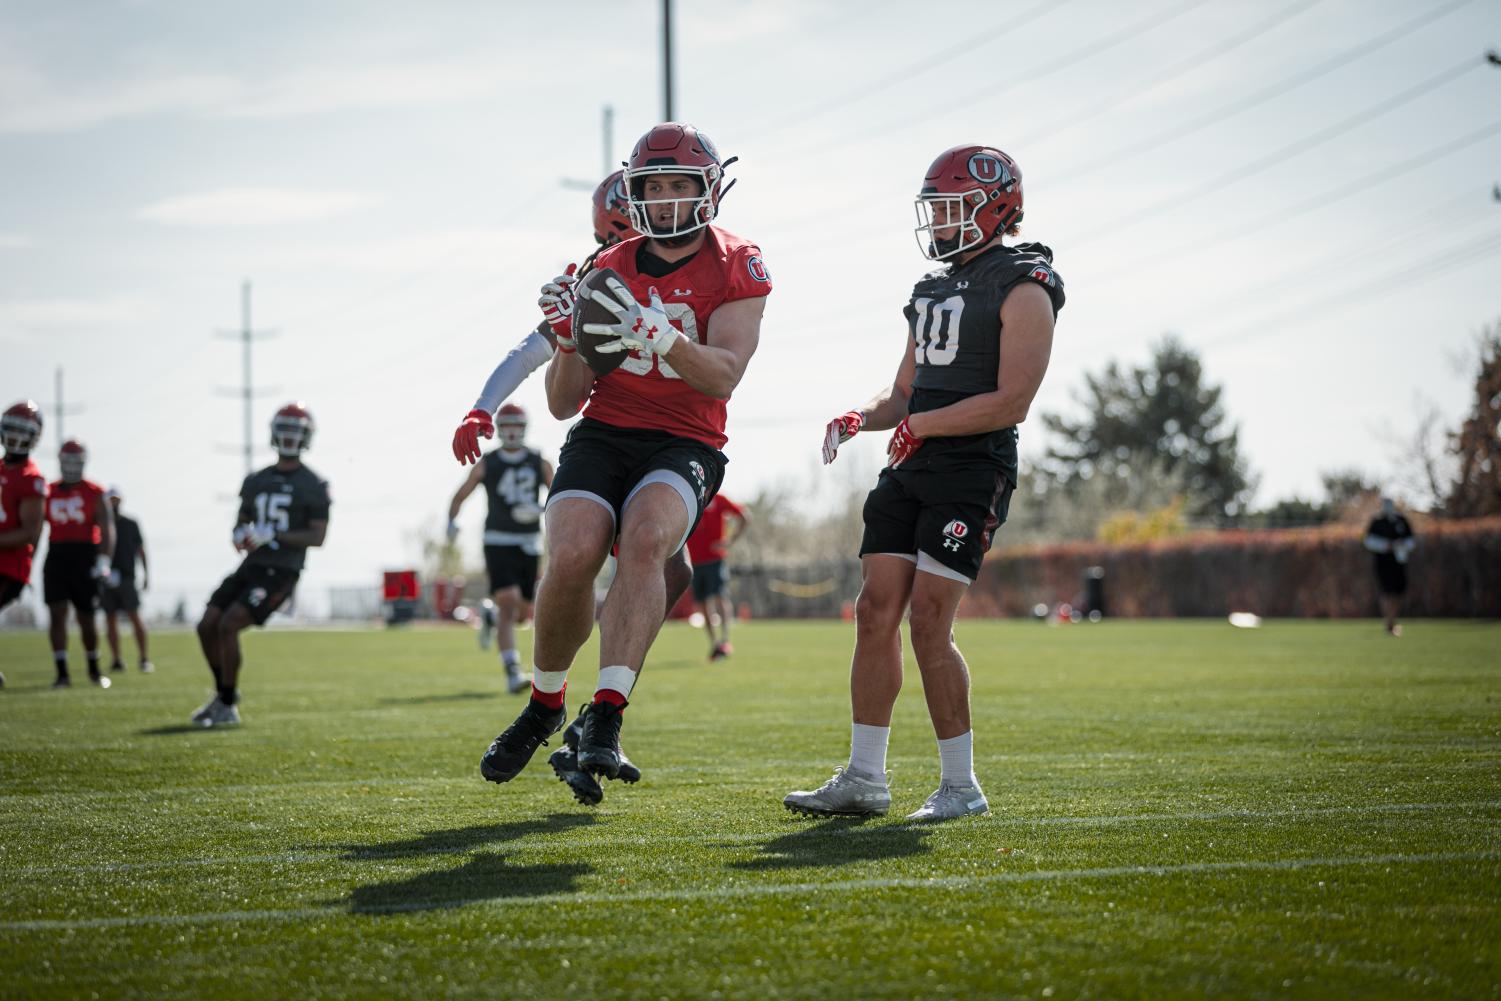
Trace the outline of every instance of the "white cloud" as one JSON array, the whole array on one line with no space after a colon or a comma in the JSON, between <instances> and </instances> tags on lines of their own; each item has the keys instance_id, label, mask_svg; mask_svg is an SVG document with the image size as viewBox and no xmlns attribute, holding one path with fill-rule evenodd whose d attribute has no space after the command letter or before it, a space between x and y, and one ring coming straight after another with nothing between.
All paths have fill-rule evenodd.
<instances>
[{"instance_id":1,"label":"white cloud","mask_svg":"<svg viewBox=\"0 0 1501 1001\"><path fill-rule=\"evenodd\" d=\"M13 334L44 333L52 334L74 331L96 331L102 328L119 328L137 321L145 314L145 303L137 297L121 297L101 300L59 299L0 300L0 328Z\"/></svg>"},{"instance_id":2,"label":"white cloud","mask_svg":"<svg viewBox=\"0 0 1501 1001\"><path fill-rule=\"evenodd\" d=\"M509 72L495 60L465 64L456 62L330 67L293 73L210 109L209 114L219 117L287 117L362 109L412 107L456 102L499 95L509 78Z\"/></svg>"},{"instance_id":3,"label":"white cloud","mask_svg":"<svg viewBox=\"0 0 1501 1001\"><path fill-rule=\"evenodd\" d=\"M13 233L0 232L0 250L9 250L26 248L32 245L31 239L25 235Z\"/></svg>"},{"instance_id":4,"label":"white cloud","mask_svg":"<svg viewBox=\"0 0 1501 1001\"><path fill-rule=\"evenodd\" d=\"M361 272L409 273L437 268L452 273L465 272L494 273L501 264L515 262L520 255L529 260L545 261L542 271L579 253L579 241L575 235L556 228L538 229L479 227L426 232L355 243L289 248L277 258L286 266L308 269L335 268Z\"/></svg>"},{"instance_id":5,"label":"white cloud","mask_svg":"<svg viewBox=\"0 0 1501 1001\"><path fill-rule=\"evenodd\" d=\"M192 227L273 225L319 220L361 209L375 201L370 196L350 191L288 188L248 187L227 189L169 197L143 207L137 214L138 218L161 224Z\"/></svg>"}]
</instances>

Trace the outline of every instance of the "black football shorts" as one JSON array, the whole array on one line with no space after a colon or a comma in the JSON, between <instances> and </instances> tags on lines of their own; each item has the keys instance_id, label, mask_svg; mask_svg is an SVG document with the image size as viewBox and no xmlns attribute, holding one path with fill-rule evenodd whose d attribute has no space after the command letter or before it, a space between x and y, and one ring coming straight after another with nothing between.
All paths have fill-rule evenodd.
<instances>
[{"instance_id":1,"label":"black football shorts","mask_svg":"<svg viewBox=\"0 0 1501 1001\"><path fill-rule=\"evenodd\" d=\"M986 468L954 472L885 469L881 471L876 487L868 494L863 508L864 531L859 555L892 554L914 559L919 569L964 582L974 582L996 530L1006 519L1014 485L998 470Z\"/></svg>"},{"instance_id":2,"label":"black football shorts","mask_svg":"<svg viewBox=\"0 0 1501 1001\"><path fill-rule=\"evenodd\" d=\"M0 575L0 610L19 598L26 585L26 582L6 575Z\"/></svg>"},{"instance_id":3,"label":"black football shorts","mask_svg":"<svg viewBox=\"0 0 1501 1001\"><path fill-rule=\"evenodd\" d=\"M522 598L530 603L534 598L539 559L537 555L528 554L519 546L485 545L484 556L491 592L513 587L519 588Z\"/></svg>"},{"instance_id":4,"label":"black football shorts","mask_svg":"<svg viewBox=\"0 0 1501 1001\"><path fill-rule=\"evenodd\" d=\"M704 443L657 430L618 428L585 417L573 426L560 453L559 464L549 492L548 504L570 497L590 498L612 511L618 533L623 508L636 491L650 482L664 482L678 490L688 508L690 517L689 534L696 526L706 506L719 490L727 460L720 451Z\"/></svg>"},{"instance_id":5,"label":"black football shorts","mask_svg":"<svg viewBox=\"0 0 1501 1001\"><path fill-rule=\"evenodd\" d=\"M291 596L299 576L299 572L288 568L242 562L240 566L222 582L208 600L208 606L224 611L239 602L249 610L253 622L258 626L263 626L276 609Z\"/></svg>"},{"instance_id":6,"label":"black football shorts","mask_svg":"<svg viewBox=\"0 0 1501 1001\"><path fill-rule=\"evenodd\" d=\"M49 605L64 603L72 605L80 616L91 615L97 609L100 596L100 582L92 575L99 549L91 542L65 542L51 545L43 567L43 583L44 601Z\"/></svg>"},{"instance_id":7,"label":"black football shorts","mask_svg":"<svg viewBox=\"0 0 1501 1001\"><path fill-rule=\"evenodd\" d=\"M116 614L121 612L130 613L139 612L140 598L134 582L123 580L118 586L105 586L103 590L101 608L107 614Z\"/></svg>"}]
</instances>

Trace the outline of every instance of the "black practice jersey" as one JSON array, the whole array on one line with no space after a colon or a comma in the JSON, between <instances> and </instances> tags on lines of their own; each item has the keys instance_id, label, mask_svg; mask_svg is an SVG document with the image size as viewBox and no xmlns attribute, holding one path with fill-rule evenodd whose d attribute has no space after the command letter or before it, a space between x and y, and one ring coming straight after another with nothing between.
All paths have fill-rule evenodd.
<instances>
[{"instance_id":1,"label":"black practice jersey","mask_svg":"<svg viewBox=\"0 0 1501 1001\"><path fill-rule=\"evenodd\" d=\"M127 516L116 514L115 521L116 540L112 558L112 569L118 571L124 584L132 586L135 578L135 565L143 546L143 539L137 522Z\"/></svg>"},{"instance_id":2,"label":"black practice jersey","mask_svg":"<svg viewBox=\"0 0 1501 1001\"><path fill-rule=\"evenodd\" d=\"M1394 542L1413 538L1414 534L1407 519L1398 513L1389 518L1379 515L1368 524L1367 535L1385 539ZM1395 566L1404 561L1398 560L1396 554L1389 552L1375 553L1375 561L1378 566Z\"/></svg>"},{"instance_id":3,"label":"black practice jersey","mask_svg":"<svg viewBox=\"0 0 1501 1001\"><path fill-rule=\"evenodd\" d=\"M488 510L485 526L487 544L521 544L521 539L496 541L503 536L534 536L541 530L537 513L539 490L543 481L543 460L540 451L525 449L508 454L503 450L495 449L485 454L483 481L488 500Z\"/></svg>"},{"instance_id":4,"label":"black practice jersey","mask_svg":"<svg viewBox=\"0 0 1501 1001\"><path fill-rule=\"evenodd\" d=\"M290 471L278 470L274 464L246 477L241 489L241 520L268 523L279 533L304 531L314 521L329 519L331 501L327 482L303 464ZM272 566L298 570L304 566L306 547L286 544L279 540L249 552L244 564Z\"/></svg>"},{"instance_id":5,"label":"black practice jersey","mask_svg":"<svg viewBox=\"0 0 1501 1001\"><path fill-rule=\"evenodd\" d=\"M1008 293L1021 281L1035 281L1047 291L1052 301L1055 316L1064 303L1063 281L1052 267L1052 251L1039 243L995 247L959 266L945 265L917 281L905 312L914 346L916 366L909 412L914 414L941 408L966 398L997 390L1001 338L1000 309ZM999 467L1014 485L1017 479L1017 432L1015 426L987 433L927 439L902 468L944 471L988 465Z\"/></svg>"}]
</instances>

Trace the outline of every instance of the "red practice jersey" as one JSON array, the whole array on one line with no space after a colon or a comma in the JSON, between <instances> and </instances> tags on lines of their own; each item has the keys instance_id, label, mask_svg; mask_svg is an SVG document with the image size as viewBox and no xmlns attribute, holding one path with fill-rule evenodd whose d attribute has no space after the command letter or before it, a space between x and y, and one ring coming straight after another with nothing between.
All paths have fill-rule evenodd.
<instances>
[{"instance_id":1,"label":"red practice jersey","mask_svg":"<svg viewBox=\"0 0 1501 1001\"><path fill-rule=\"evenodd\" d=\"M0 532L8 533L20 527L21 521L20 508L23 501L33 497L45 499L47 492L46 481L36 463L29 458L22 464L0 463ZM29 581L34 550L31 544L22 544L13 547L0 549L0 575L24 582Z\"/></svg>"},{"instance_id":2,"label":"red practice jersey","mask_svg":"<svg viewBox=\"0 0 1501 1001\"><path fill-rule=\"evenodd\" d=\"M64 543L99 543L102 539L102 531L96 520L99 505L105 503L105 489L99 485L86 479L75 483L67 483L61 480L55 481L50 485L46 509L51 544Z\"/></svg>"},{"instance_id":3,"label":"red practice jersey","mask_svg":"<svg viewBox=\"0 0 1501 1001\"><path fill-rule=\"evenodd\" d=\"M612 268L620 275L639 302L649 302L649 289L656 286L669 319L684 335L705 344L713 310L725 303L769 294L772 286L757 246L713 225L706 227L706 241L687 264L658 279L637 271L637 253L646 237L624 241L598 254L594 266ZM633 352L615 371L595 381L583 414L611 426L661 430L720 448L725 444L726 400L716 399L691 387L663 359L649 352Z\"/></svg>"},{"instance_id":4,"label":"red practice jersey","mask_svg":"<svg viewBox=\"0 0 1501 1001\"><path fill-rule=\"evenodd\" d=\"M723 560L724 556L720 546L725 536L725 519L727 515L743 520L744 512L742 508L719 493L713 498L705 509L697 527L689 538L687 545L691 562L696 566Z\"/></svg>"}]
</instances>

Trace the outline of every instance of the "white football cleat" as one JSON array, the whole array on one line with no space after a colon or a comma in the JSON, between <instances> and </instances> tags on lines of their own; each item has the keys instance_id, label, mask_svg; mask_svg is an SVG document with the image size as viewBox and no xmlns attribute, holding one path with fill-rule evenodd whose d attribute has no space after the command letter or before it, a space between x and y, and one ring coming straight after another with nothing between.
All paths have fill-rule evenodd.
<instances>
[{"instance_id":1,"label":"white football cleat","mask_svg":"<svg viewBox=\"0 0 1501 1001\"><path fill-rule=\"evenodd\" d=\"M891 800L889 789L884 776L870 777L838 767L833 777L816 790L791 792L784 799L784 806L792 812L809 816L882 816L888 812Z\"/></svg>"},{"instance_id":2,"label":"white football cleat","mask_svg":"<svg viewBox=\"0 0 1501 1001\"><path fill-rule=\"evenodd\" d=\"M209 718L214 707L219 700L217 694L196 710L190 717L190 722L201 725L208 725L204 722Z\"/></svg>"},{"instance_id":3,"label":"white football cleat","mask_svg":"<svg viewBox=\"0 0 1501 1001\"><path fill-rule=\"evenodd\" d=\"M922 807L907 816L907 820L922 821L940 821L988 812L988 803L981 789L976 785L959 786L943 783L930 795Z\"/></svg>"},{"instance_id":4,"label":"white football cleat","mask_svg":"<svg viewBox=\"0 0 1501 1001\"><path fill-rule=\"evenodd\" d=\"M198 721L200 726L207 728L218 726L237 725L241 722L237 705L225 704L217 695L209 705L207 715L202 719Z\"/></svg>"}]
</instances>

